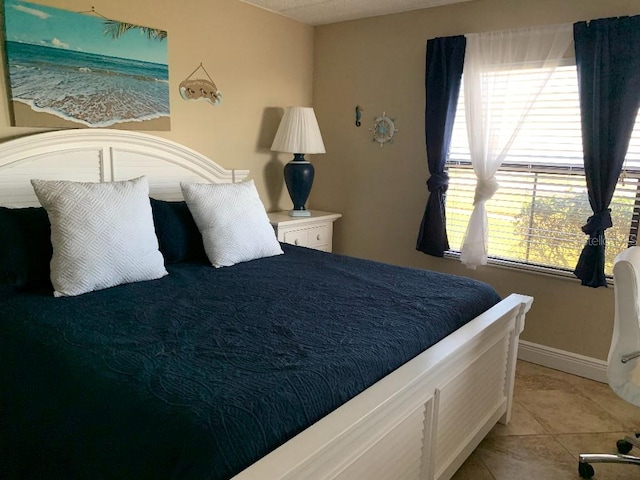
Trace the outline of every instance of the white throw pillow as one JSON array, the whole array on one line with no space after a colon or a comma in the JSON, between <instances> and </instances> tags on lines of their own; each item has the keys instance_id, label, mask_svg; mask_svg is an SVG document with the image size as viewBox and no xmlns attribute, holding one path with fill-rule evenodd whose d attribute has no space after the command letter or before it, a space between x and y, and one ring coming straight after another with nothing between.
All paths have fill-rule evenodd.
<instances>
[{"instance_id":1,"label":"white throw pillow","mask_svg":"<svg viewBox=\"0 0 640 480\"><path fill-rule=\"evenodd\" d=\"M159 250L154 228L147 181L145 176L128 181L101 183L89 183L62 181L31 180L35 193L48 214L51 225L51 238L53 249L51 264L51 277L55 296L73 296L126 283L156 279L167 275L163 257Z\"/></svg>"},{"instance_id":2,"label":"white throw pillow","mask_svg":"<svg viewBox=\"0 0 640 480\"><path fill-rule=\"evenodd\" d=\"M253 180L245 182L232 184L203 184L181 183L183 195L203 238L204 247L210 261L214 267L222 267L259 258L278 255L283 253L254 184Z\"/></svg>"}]
</instances>

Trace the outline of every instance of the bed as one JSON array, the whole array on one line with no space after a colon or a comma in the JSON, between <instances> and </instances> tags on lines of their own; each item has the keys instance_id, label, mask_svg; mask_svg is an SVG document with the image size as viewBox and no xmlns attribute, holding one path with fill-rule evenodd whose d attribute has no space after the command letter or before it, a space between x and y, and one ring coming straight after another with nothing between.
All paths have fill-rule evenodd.
<instances>
[{"instance_id":1,"label":"bed","mask_svg":"<svg viewBox=\"0 0 640 480\"><path fill-rule=\"evenodd\" d=\"M449 479L497 421L507 423L510 417L518 341L532 298L515 293L502 300L489 286L469 279L388 265L282 244L283 253L216 269L199 257L166 265L168 275L144 282L134 282L66 298L54 298L50 289L17 290L12 286L0 285L0 467L7 477L57 478L64 472L65 478L192 478L223 480L308 479ZM30 178L92 182L117 182L145 175L153 203L182 201L180 182L235 184L248 178L246 170L228 170L185 146L147 134L110 130L69 130L33 135L0 144L0 205L14 208L39 206Z\"/></svg>"}]
</instances>

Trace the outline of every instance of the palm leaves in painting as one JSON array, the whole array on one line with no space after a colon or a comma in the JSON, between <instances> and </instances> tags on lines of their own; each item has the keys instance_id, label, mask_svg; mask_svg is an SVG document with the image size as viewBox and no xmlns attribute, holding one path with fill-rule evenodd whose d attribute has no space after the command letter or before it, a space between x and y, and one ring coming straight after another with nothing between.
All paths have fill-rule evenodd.
<instances>
[{"instance_id":1,"label":"palm leaves in painting","mask_svg":"<svg viewBox=\"0 0 640 480\"><path fill-rule=\"evenodd\" d=\"M167 36L167 32L163 30L155 28L146 27L114 20L107 20L103 21L104 27L103 33L114 39L118 39L127 32L131 30L141 30L149 40L156 40L161 41L165 40Z\"/></svg>"}]
</instances>

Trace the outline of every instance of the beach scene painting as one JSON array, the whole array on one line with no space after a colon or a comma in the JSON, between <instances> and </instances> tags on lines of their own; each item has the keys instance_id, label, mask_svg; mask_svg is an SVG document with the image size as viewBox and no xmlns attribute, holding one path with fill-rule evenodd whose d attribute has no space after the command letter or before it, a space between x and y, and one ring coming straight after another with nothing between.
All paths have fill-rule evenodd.
<instances>
[{"instance_id":1,"label":"beach scene painting","mask_svg":"<svg viewBox=\"0 0 640 480\"><path fill-rule=\"evenodd\" d=\"M170 130L167 33L160 29L140 26L109 19L93 13L77 13L16 0L4 0L6 52L10 84L10 98L15 126L63 128L114 128L136 130Z\"/></svg>"}]
</instances>

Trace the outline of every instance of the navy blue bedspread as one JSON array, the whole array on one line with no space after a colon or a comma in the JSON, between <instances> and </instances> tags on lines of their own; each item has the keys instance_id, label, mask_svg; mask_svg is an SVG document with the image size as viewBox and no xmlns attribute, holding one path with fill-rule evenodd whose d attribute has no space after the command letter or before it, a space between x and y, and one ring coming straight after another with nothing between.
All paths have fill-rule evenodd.
<instances>
[{"instance_id":1,"label":"navy blue bedspread","mask_svg":"<svg viewBox=\"0 0 640 480\"><path fill-rule=\"evenodd\" d=\"M492 287L469 279L415 269L409 269L283 245L286 254L219 269L195 264L168 265L170 276L157 280L126 285L71 298L53 298L50 294L20 293L5 287L0 288L0 478L113 479L228 479L500 300Z\"/></svg>"}]
</instances>

